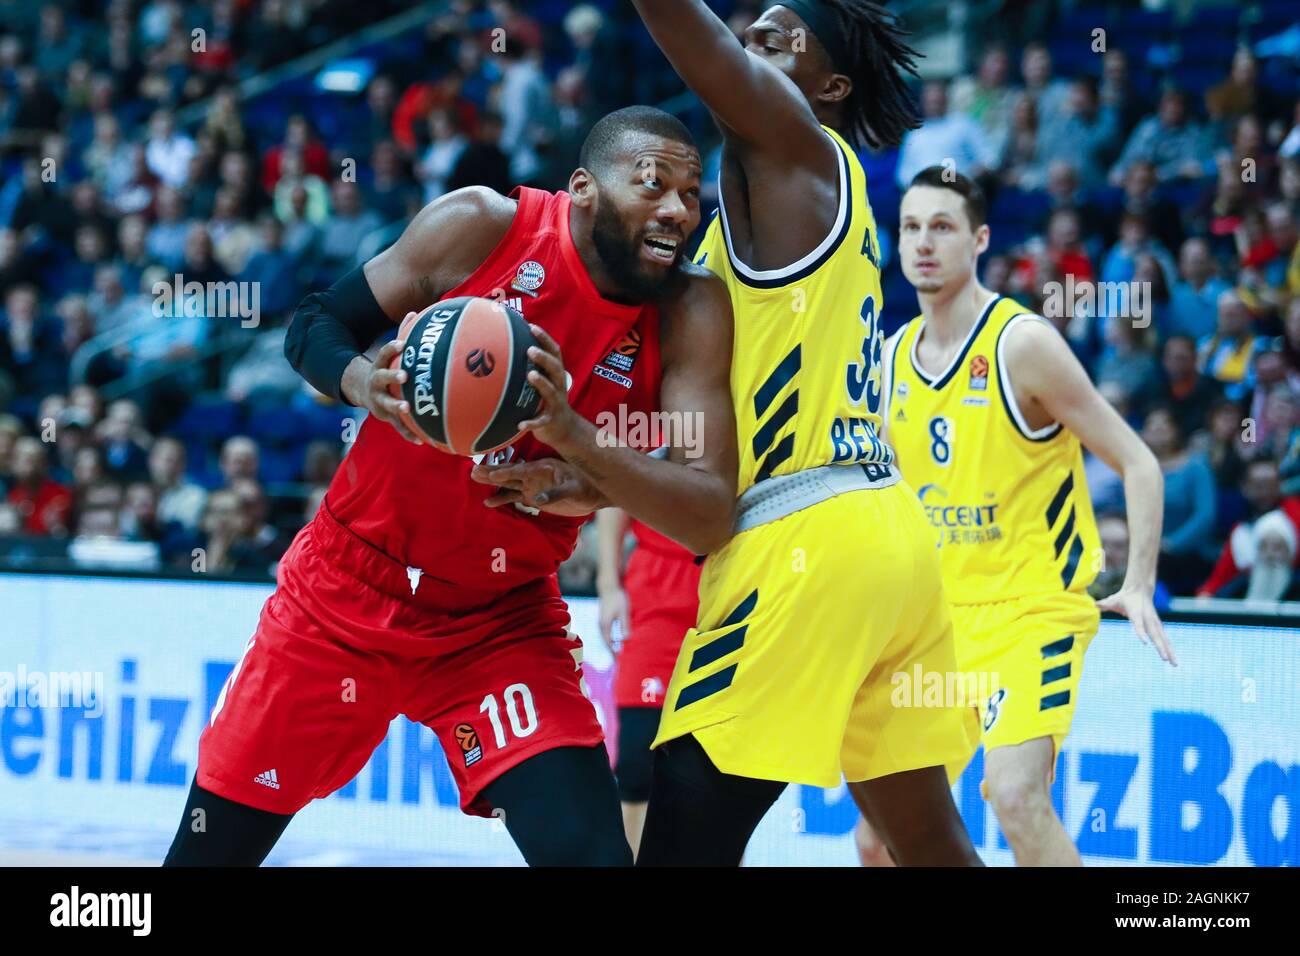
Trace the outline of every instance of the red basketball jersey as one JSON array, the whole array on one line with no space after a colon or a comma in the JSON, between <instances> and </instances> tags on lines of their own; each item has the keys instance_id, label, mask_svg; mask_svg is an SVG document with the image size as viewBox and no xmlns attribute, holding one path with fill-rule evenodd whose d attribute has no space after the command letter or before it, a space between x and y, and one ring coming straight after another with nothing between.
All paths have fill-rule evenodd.
<instances>
[{"instance_id":1,"label":"red basketball jersey","mask_svg":"<svg viewBox=\"0 0 1300 956\"><path fill-rule=\"evenodd\" d=\"M371 545L427 575L469 587L506 590L553 572L571 554L579 528L587 519L528 513L513 506L490 509L482 504L497 489L470 480L473 460L405 442L389 423L367 419L332 482L324 501L335 518ZM479 268L443 298L472 295L502 299L558 341L571 382L567 400L580 415L594 422L603 411L618 417L620 408L647 415L657 410L661 368L656 305L622 305L601 297L580 259L569 229L570 196L520 187L510 194L519 204L508 233ZM511 445L490 455L491 461L534 460L558 455L526 433Z\"/></svg>"}]
</instances>

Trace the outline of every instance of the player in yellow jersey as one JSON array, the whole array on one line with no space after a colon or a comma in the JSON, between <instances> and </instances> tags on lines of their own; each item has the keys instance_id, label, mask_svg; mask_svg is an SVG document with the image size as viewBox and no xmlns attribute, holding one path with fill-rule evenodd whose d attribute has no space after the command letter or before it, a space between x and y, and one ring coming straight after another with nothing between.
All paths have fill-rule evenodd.
<instances>
[{"instance_id":1,"label":"player in yellow jersey","mask_svg":"<svg viewBox=\"0 0 1300 956\"><path fill-rule=\"evenodd\" d=\"M979 864L949 792L944 765L966 758L976 735L973 713L963 708L893 707L894 676L917 668L943 673L957 667L934 541L916 496L899 477L891 448L880 438L883 346L878 241L863 169L849 144L890 145L919 123L905 85L914 57L894 16L868 0L792 0L769 8L745 32L742 45L701 0L635 0L642 19L675 69L711 111L724 137L719 189L721 208L697 255L729 288L736 320L731 381L740 449L736 535L703 564L698 625L687 633L665 697L639 865L738 864L753 829L789 782L835 787L844 779L876 821L894 857L904 863Z\"/></svg>"},{"instance_id":2,"label":"player in yellow jersey","mask_svg":"<svg viewBox=\"0 0 1300 956\"><path fill-rule=\"evenodd\" d=\"M1095 389L1059 332L1043 318L982 287L975 266L989 239L982 192L969 178L935 165L919 173L901 199L899 253L904 273L916 288L922 313L891 336L886 348L886 432L904 476L918 491L941 556L946 591L952 605L959 668L985 679L989 697L977 701L986 752L984 789L1020 865L1079 865L1080 857L1051 804L1050 787L1056 755L1070 727L1086 648L1098 629L1099 607L1128 617L1141 640L1154 643L1163 659L1175 663L1152 602L1162 523L1162 476L1154 455ZM1131 537L1126 577L1119 592L1095 603L1085 591L1100 568L1101 550L1083 469L1081 443L1123 476ZM871 853L870 833L859 833L859 843Z\"/></svg>"}]
</instances>

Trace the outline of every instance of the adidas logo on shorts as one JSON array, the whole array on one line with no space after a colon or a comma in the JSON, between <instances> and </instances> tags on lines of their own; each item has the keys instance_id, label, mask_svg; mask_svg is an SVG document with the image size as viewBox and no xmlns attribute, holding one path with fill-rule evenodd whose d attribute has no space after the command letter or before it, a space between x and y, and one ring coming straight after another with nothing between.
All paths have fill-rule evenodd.
<instances>
[{"instance_id":1,"label":"adidas logo on shorts","mask_svg":"<svg viewBox=\"0 0 1300 956\"><path fill-rule=\"evenodd\" d=\"M275 769L271 769L254 777L254 782L278 790L281 788L277 778L277 773Z\"/></svg>"}]
</instances>

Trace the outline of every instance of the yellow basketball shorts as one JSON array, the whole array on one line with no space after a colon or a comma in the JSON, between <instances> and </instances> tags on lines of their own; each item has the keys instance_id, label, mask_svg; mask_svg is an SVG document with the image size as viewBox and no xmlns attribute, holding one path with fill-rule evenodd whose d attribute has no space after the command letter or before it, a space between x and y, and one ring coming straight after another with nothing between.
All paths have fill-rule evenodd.
<instances>
[{"instance_id":1,"label":"yellow basketball shorts","mask_svg":"<svg viewBox=\"0 0 1300 956\"><path fill-rule=\"evenodd\" d=\"M955 650L934 538L915 493L903 481L888 487L848 492L739 534L704 563L700 587L699 627L688 630L666 694L656 745L692 733L719 769L733 775L827 787L930 766L963 763L979 744L975 712L968 706L929 706L897 692L899 675L955 672Z\"/></svg>"},{"instance_id":2,"label":"yellow basketball shorts","mask_svg":"<svg viewBox=\"0 0 1300 956\"><path fill-rule=\"evenodd\" d=\"M975 605L954 605L952 609L959 667L988 693L977 701L982 739L986 750L1051 736L1058 754L1069 730L1077 702L1085 652L1099 628L1099 610L1087 593L1059 592Z\"/></svg>"}]
</instances>

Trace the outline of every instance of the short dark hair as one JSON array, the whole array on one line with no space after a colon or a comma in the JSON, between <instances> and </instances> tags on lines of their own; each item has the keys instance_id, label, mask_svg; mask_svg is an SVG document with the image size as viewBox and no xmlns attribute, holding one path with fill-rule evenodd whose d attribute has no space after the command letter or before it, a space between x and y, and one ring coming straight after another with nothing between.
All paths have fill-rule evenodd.
<instances>
[{"instance_id":1,"label":"short dark hair","mask_svg":"<svg viewBox=\"0 0 1300 956\"><path fill-rule=\"evenodd\" d=\"M691 132L677 117L653 107L638 105L619 109L604 116L593 125L581 148L578 165L598 174L608 165L626 133L640 132L681 143L699 151Z\"/></svg>"},{"instance_id":2,"label":"short dark hair","mask_svg":"<svg viewBox=\"0 0 1300 956\"><path fill-rule=\"evenodd\" d=\"M973 231L987 222L987 203L983 190L976 181L946 166L940 165L931 165L914 176L908 188L923 186L949 190L957 193L963 197L965 210Z\"/></svg>"}]
</instances>

